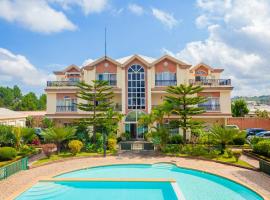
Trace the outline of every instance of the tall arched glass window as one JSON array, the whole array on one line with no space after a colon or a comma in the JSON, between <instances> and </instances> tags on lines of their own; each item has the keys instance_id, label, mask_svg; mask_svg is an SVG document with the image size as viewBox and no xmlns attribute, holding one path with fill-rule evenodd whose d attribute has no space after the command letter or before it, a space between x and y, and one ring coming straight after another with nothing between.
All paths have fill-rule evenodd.
<instances>
[{"instance_id":1,"label":"tall arched glass window","mask_svg":"<svg viewBox=\"0 0 270 200\"><path fill-rule=\"evenodd\" d=\"M141 66L137 64L133 64L135 65L130 66L128 70L128 109L145 109L145 75L144 68Z\"/></svg>"}]
</instances>

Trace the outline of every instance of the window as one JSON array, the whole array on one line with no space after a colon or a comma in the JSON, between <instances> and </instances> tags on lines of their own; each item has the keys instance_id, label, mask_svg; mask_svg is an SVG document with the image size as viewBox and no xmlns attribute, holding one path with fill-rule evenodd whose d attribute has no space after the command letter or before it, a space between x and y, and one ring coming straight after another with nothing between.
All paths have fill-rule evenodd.
<instances>
[{"instance_id":1,"label":"window","mask_svg":"<svg viewBox=\"0 0 270 200\"><path fill-rule=\"evenodd\" d=\"M155 76L155 85L158 86L165 86L176 85L176 73L166 72L162 72L160 73L156 73Z\"/></svg>"},{"instance_id":2,"label":"window","mask_svg":"<svg viewBox=\"0 0 270 200\"><path fill-rule=\"evenodd\" d=\"M57 103L56 110L58 112L76 112L77 110L77 105L76 107L77 100L75 98L71 98L68 96L64 96L64 98L62 99L57 99Z\"/></svg>"},{"instance_id":3,"label":"window","mask_svg":"<svg viewBox=\"0 0 270 200\"><path fill-rule=\"evenodd\" d=\"M114 86L116 86L116 74L110 73L100 73L102 74L97 74L97 80L99 80L108 81L109 85Z\"/></svg>"},{"instance_id":4,"label":"window","mask_svg":"<svg viewBox=\"0 0 270 200\"><path fill-rule=\"evenodd\" d=\"M199 104L198 103L198 107L202 107L205 108L206 111L218 111L220 110L220 106L219 99L218 97L207 97L207 101L203 103Z\"/></svg>"},{"instance_id":5,"label":"window","mask_svg":"<svg viewBox=\"0 0 270 200\"><path fill-rule=\"evenodd\" d=\"M128 109L145 109L145 75L144 68L141 66L136 64L129 67L128 72Z\"/></svg>"}]
</instances>

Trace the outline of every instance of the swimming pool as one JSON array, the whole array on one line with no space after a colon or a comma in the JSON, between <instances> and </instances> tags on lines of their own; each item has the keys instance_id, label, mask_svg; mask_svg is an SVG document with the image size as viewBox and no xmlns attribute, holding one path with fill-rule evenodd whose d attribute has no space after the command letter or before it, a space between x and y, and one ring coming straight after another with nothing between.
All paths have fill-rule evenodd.
<instances>
[{"instance_id":1,"label":"swimming pool","mask_svg":"<svg viewBox=\"0 0 270 200\"><path fill-rule=\"evenodd\" d=\"M114 165L95 167L71 172L54 177L57 178L63 179L86 178L102 178L107 179L118 178L139 178L143 179L147 178L158 179L174 179L181 192L181 196L180 199L193 200L263 200L263 198L255 192L241 185L227 179L207 173L195 170L181 168L171 164L164 163L152 164L154 165L142 164L132 164ZM75 199L97 199L101 200L106 199L116 199L120 200L124 199L135 200L137 199L142 200L160 200L172 200L177 199L175 192L171 184L164 182L106 182L55 182L40 182L16 198L16 200L52 199L59 200L66 199L64 200Z\"/></svg>"}]
</instances>

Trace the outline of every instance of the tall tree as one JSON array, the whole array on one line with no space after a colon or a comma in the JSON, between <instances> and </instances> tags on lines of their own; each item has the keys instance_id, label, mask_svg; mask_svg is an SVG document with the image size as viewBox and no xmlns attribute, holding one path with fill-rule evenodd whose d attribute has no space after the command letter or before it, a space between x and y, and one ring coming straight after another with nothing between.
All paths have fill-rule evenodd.
<instances>
[{"instance_id":1,"label":"tall tree","mask_svg":"<svg viewBox=\"0 0 270 200\"><path fill-rule=\"evenodd\" d=\"M46 94L42 94L39 98L39 104L38 109L41 110L46 110L46 104L47 98Z\"/></svg>"},{"instance_id":2,"label":"tall tree","mask_svg":"<svg viewBox=\"0 0 270 200\"><path fill-rule=\"evenodd\" d=\"M196 96L197 93L202 91L204 89L200 86L197 86L181 84L178 86L169 86L166 91L170 94L165 97L165 101L167 101L173 108L171 112L173 114L175 114L179 116L179 117L176 121L180 128L182 128L183 132L183 139L185 143L187 138L186 135L188 128L192 131L202 127L202 122L197 121L193 120L192 116L200 114L206 111L202 107L198 107L195 105L202 103L206 101L204 97L198 96Z\"/></svg>"},{"instance_id":3,"label":"tall tree","mask_svg":"<svg viewBox=\"0 0 270 200\"><path fill-rule=\"evenodd\" d=\"M97 128L98 126L102 126L103 120L104 119L106 114L104 113L110 108L112 103L111 100L113 96L113 92L111 91L112 87L108 86L108 81L94 80L91 85L84 82L81 82L78 84L79 90L77 97L83 100L82 102L78 103L78 108L81 110L91 112L91 113L88 118L82 119L82 123L89 125L93 127L93 141L95 144L96 140L96 134Z\"/></svg>"},{"instance_id":4,"label":"tall tree","mask_svg":"<svg viewBox=\"0 0 270 200\"><path fill-rule=\"evenodd\" d=\"M233 117L243 117L247 114L249 113L249 109L248 109L246 101L243 99L238 99L233 101L231 106L232 110L232 113Z\"/></svg>"},{"instance_id":5,"label":"tall tree","mask_svg":"<svg viewBox=\"0 0 270 200\"><path fill-rule=\"evenodd\" d=\"M33 92L29 92L29 93L23 96L21 103L20 110L31 110L31 111L39 109L38 108L38 100L36 96Z\"/></svg>"}]
</instances>

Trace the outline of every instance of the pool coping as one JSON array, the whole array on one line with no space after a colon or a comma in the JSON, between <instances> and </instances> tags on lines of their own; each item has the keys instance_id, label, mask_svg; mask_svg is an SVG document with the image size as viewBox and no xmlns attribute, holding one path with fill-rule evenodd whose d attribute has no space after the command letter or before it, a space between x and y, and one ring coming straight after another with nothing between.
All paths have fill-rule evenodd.
<instances>
[{"instance_id":1,"label":"pool coping","mask_svg":"<svg viewBox=\"0 0 270 200\"><path fill-rule=\"evenodd\" d=\"M186 167L178 166L176 163L172 162L151 162L147 163L143 162L139 163L133 162L135 163L129 162L122 162L122 163L103 165L92 165L91 167L87 167L69 171L68 172L64 172L53 176L47 177L40 177L40 179L32 182L19 189L18 191L14 193L9 197L8 196L7 200L13 200L36 184L42 180L51 179L57 176L64 175L62 174L70 173L76 171L88 169L93 168L109 166L126 165L133 165L131 164L138 165L151 165L155 164L164 163L171 164L179 168L190 170L192 170L200 172L205 173L223 178L233 182L247 188L248 189L254 192L264 200L270 200L270 198L269 198L257 191L257 189L251 189L251 187L245 184L230 178L228 178L224 176L210 172L204 170L200 170L195 168L190 167Z\"/></svg>"}]
</instances>

